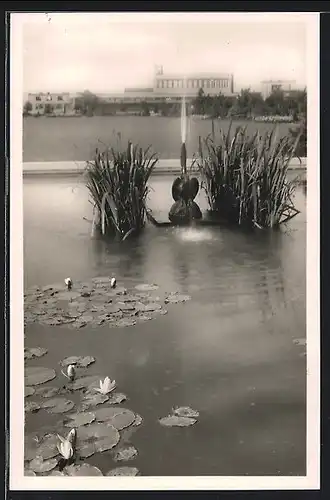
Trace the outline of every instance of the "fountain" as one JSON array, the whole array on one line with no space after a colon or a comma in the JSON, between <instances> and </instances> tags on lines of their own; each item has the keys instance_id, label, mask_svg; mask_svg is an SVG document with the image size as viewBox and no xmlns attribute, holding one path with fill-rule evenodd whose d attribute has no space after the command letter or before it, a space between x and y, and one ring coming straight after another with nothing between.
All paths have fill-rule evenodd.
<instances>
[{"instance_id":1,"label":"fountain","mask_svg":"<svg viewBox=\"0 0 330 500\"><path fill-rule=\"evenodd\" d=\"M172 185L172 195L174 202L169 213L169 218L172 223L176 225L185 225L189 224L193 221L202 219L202 214L200 208L194 200L197 195L199 188L199 183L197 177L189 177L187 170L187 155L186 146L187 126L186 103L184 96L182 100L181 117L181 142L182 140L180 157L181 171L181 175L175 179Z\"/></svg>"}]
</instances>

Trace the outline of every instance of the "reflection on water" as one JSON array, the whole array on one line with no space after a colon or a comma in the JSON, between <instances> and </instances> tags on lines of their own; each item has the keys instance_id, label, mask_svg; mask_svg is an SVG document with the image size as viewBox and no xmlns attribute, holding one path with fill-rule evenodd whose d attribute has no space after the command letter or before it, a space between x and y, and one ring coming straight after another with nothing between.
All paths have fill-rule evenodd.
<instances>
[{"instance_id":1,"label":"reflection on water","mask_svg":"<svg viewBox=\"0 0 330 500\"><path fill-rule=\"evenodd\" d=\"M215 239L215 235L210 231L204 228L188 227L190 228L179 228L175 230L175 235L178 239L184 242L198 242L209 241Z\"/></svg>"},{"instance_id":2,"label":"reflection on water","mask_svg":"<svg viewBox=\"0 0 330 500\"><path fill-rule=\"evenodd\" d=\"M29 346L41 345L49 349L48 363L56 365L63 356L92 354L98 362L88 369L92 373L109 374L130 397L130 407L144 417L145 424L133 438L140 452L135 465L146 475L257 474L305 474L305 359L301 348L293 344L293 339L305 337L305 250L306 200L302 190L297 192L296 203L301 212L283 231L247 233L227 228L156 228L149 225L142 237L119 244L90 238L90 224L82 219L91 215L91 208L84 186L73 179L31 179L24 180L24 266L25 286L57 282L69 275L78 279L87 279L99 275L115 275L127 285L144 282L158 283L163 291L181 290L190 293L193 299L189 303L169 307L169 314L151 322L131 328L110 331L103 328L76 332L63 329L54 334L54 329L35 326L28 328ZM190 429L161 429L156 419L168 414L174 405L188 405L201 411L200 423ZM149 205L161 218L166 218L171 201L170 189L172 178L154 178ZM198 202L203 210L207 206L201 192ZM35 362L45 363L46 357ZM100 460L110 460L106 454Z\"/></svg>"}]
</instances>

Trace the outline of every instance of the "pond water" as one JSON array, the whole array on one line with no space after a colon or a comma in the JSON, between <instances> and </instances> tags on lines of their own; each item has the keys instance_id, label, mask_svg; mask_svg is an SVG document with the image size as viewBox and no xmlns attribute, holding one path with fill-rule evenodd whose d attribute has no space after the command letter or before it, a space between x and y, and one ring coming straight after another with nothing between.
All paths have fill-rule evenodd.
<instances>
[{"instance_id":1,"label":"pond water","mask_svg":"<svg viewBox=\"0 0 330 500\"><path fill-rule=\"evenodd\" d=\"M94 157L96 147L102 150L107 146L117 144L117 133L121 134L122 144L125 149L129 139L146 149L151 144L153 149L162 159L177 158L181 143L180 135L181 121L180 117L146 117L124 116L95 116L90 118L84 117L74 117L56 118L42 117L36 118L32 117L24 118L23 123L23 162L46 161L85 161ZM192 157L193 153L198 151L199 136L205 137L212 132L211 120L201 120L191 116L188 122L186 146L187 144L188 157ZM232 127L233 131L240 126L247 126L248 133L252 136L258 129L263 134L270 131L274 128L273 124L256 122L244 120L234 120ZM278 126L278 136L288 135L290 128L295 128L296 125L281 122ZM226 119L214 122L217 135L220 127L225 133L230 125L230 121Z\"/></svg>"},{"instance_id":2,"label":"pond water","mask_svg":"<svg viewBox=\"0 0 330 500\"><path fill-rule=\"evenodd\" d=\"M95 356L96 362L87 369L89 374L108 375L117 381L118 389L129 397L124 406L140 414L144 421L131 440L138 451L137 457L126 465L137 467L142 475L305 475L306 418L305 413L306 368L305 347L305 284L306 198L301 186L296 193L296 206L302 212L280 231L247 233L227 228L178 229L147 226L142 237L119 244L90 238L91 225L83 217L91 218L91 207L85 187L79 178L24 178L24 287L62 282L66 276L85 282L97 276L116 276L118 285L129 287L141 283L158 283L160 292L182 291L191 295L190 302L167 306L168 314L151 321L126 328L90 327L74 330L64 327L49 327L33 324L26 327L26 346L45 347L49 353L29 364L57 369L60 360L68 356ZM171 177L152 178L149 205L155 216L165 220L171 204ZM174 406L189 406L200 412L197 424L186 428L162 427L157 419L167 416ZM54 417L40 411L27 417L26 432L33 432L54 422ZM108 452L92 456L88 461L106 471L115 466ZM206 208L205 198L200 193L198 201L202 209Z\"/></svg>"}]
</instances>

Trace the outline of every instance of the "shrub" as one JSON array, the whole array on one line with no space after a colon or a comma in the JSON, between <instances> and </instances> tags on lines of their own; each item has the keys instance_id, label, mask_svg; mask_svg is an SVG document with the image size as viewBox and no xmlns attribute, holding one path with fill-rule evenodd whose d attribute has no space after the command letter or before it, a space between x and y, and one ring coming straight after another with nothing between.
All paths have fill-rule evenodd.
<instances>
[{"instance_id":1,"label":"shrub","mask_svg":"<svg viewBox=\"0 0 330 500\"><path fill-rule=\"evenodd\" d=\"M196 162L202 178L202 186L205 191L211 213L218 215L236 224L247 224L262 228L275 227L291 218L298 213L293 204L292 198L298 179L288 180L287 175L289 163L293 156L299 139L299 135L295 138L289 136L276 140L276 125L271 132L261 136L258 131L251 137L247 136L246 127L238 127L232 136L230 126L227 134L220 131L219 138L215 139L215 131L205 139L199 139L199 152Z\"/></svg>"},{"instance_id":2,"label":"shrub","mask_svg":"<svg viewBox=\"0 0 330 500\"><path fill-rule=\"evenodd\" d=\"M126 150L116 150L112 147L103 152L96 150L94 160L87 163L86 173L87 185L94 208L94 215L93 226L99 227L102 233L117 234L124 239L133 232L138 233L143 228L146 218L146 199L149 191L148 182L150 175L158 160L155 154L151 154L149 147L145 151L129 142Z\"/></svg>"}]
</instances>

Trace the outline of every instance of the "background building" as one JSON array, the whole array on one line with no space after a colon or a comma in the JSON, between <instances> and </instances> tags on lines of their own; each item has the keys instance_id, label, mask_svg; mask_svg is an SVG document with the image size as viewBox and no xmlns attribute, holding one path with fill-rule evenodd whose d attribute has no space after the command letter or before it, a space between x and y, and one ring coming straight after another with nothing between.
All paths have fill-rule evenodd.
<instances>
[{"instance_id":1,"label":"background building","mask_svg":"<svg viewBox=\"0 0 330 500\"><path fill-rule=\"evenodd\" d=\"M193 74L186 77L179 74L164 74L162 67L158 68L154 77L153 86L145 88L126 88L123 93L117 93L97 94L107 102L116 103L125 103L127 104L137 102L157 103L166 102L181 102L183 95L189 100L194 99L197 95L200 89L203 89L204 94L215 95L222 94L228 96L234 96L234 78L232 74L200 73Z\"/></svg>"},{"instance_id":2,"label":"background building","mask_svg":"<svg viewBox=\"0 0 330 500\"><path fill-rule=\"evenodd\" d=\"M270 96L273 92L279 90L285 92L289 92L293 90L297 90L296 86L296 82L292 80L269 80L267 81L262 81L261 84L262 89L261 92L264 99L265 99Z\"/></svg>"},{"instance_id":3,"label":"background building","mask_svg":"<svg viewBox=\"0 0 330 500\"><path fill-rule=\"evenodd\" d=\"M32 107L30 113L34 115L39 114L57 114L55 115L73 114L74 110L74 96L68 92L62 93L44 93L29 93L27 99L31 104Z\"/></svg>"}]
</instances>

